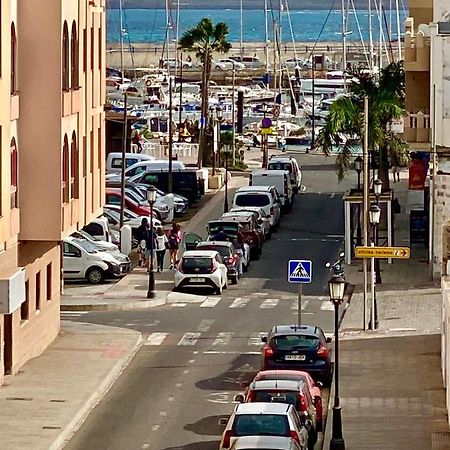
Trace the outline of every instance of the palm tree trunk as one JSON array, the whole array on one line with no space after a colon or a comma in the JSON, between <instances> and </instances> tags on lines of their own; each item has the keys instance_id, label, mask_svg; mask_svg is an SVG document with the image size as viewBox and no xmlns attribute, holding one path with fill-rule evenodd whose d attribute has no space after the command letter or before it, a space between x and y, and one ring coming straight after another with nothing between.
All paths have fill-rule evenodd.
<instances>
[{"instance_id":1,"label":"palm tree trunk","mask_svg":"<svg viewBox=\"0 0 450 450\"><path fill-rule=\"evenodd\" d=\"M209 57L209 50L210 49L206 48L204 57L202 75L201 103L201 118L205 121L200 128L199 145L197 165L200 169L203 164L203 155L205 154L206 146L206 135L205 131L206 127L206 121L208 114L208 77L209 63L208 65Z\"/></svg>"}]
</instances>

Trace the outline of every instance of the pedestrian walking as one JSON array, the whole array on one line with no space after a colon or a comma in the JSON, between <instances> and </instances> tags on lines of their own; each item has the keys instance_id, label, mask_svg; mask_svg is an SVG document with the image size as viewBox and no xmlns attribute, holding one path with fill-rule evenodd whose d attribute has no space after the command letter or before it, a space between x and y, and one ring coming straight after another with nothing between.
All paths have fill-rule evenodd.
<instances>
[{"instance_id":1,"label":"pedestrian walking","mask_svg":"<svg viewBox=\"0 0 450 450\"><path fill-rule=\"evenodd\" d=\"M146 244L145 251L146 264L148 268L148 272L150 271L150 267L151 265L155 266L156 248L156 234L154 229L152 229L148 228L146 232L145 243ZM152 260L149 259L152 258Z\"/></svg>"},{"instance_id":2,"label":"pedestrian walking","mask_svg":"<svg viewBox=\"0 0 450 450\"><path fill-rule=\"evenodd\" d=\"M168 239L164 232L163 227L158 227L156 234L156 248L157 268L157 272L162 272L163 270L165 253L168 246Z\"/></svg>"},{"instance_id":3,"label":"pedestrian walking","mask_svg":"<svg viewBox=\"0 0 450 450\"><path fill-rule=\"evenodd\" d=\"M146 234L149 226L148 221L148 219L144 217L141 222L141 224L137 227L136 236L136 237L138 241L138 252L139 258L138 263L138 267L145 266L145 258L146 238Z\"/></svg>"},{"instance_id":4,"label":"pedestrian walking","mask_svg":"<svg viewBox=\"0 0 450 450\"><path fill-rule=\"evenodd\" d=\"M182 240L181 227L177 224L173 222L172 227L167 236L168 241L168 245L170 256L170 264L169 269L174 269L178 258L178 254L179 246Z\"/></svg>"},{"instance_id":5,"label":"pedestrian walking","mask_svg":"<svg viewBox=\"0 0 450 450\"><path fill-rule=\"evenodd\" d=\"M401 163L400 165L399 155L395 152L391 152L390 156L391 164L391 168L393 176L393 183L400 182L400 169Z\"/></svg>"}]
</instances>

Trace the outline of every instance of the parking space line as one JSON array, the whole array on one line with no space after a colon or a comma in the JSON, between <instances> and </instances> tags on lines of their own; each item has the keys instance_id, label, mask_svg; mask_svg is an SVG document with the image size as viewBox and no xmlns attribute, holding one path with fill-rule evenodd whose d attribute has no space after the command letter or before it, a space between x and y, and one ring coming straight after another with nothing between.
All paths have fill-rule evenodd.
<instances>
[{"instance_id":1,"label":"parking space line","mask_svg":"<svg viewBox=\"0 0 450 450\"><path fill-rule=\"evenodd\" d=\"M192 346L196 344L201 335L201 333L197 332L188 332L183 335L183 336L176 345L183 346Z\"/></svg>"},{"instance_id":2,"label":"parking space line","mask_svg":"<svg viewBox=\"0 0 450 450\"><path fill-rule=\"evenodd\" d=\"M149 335L145 344L147 346L158 346L162 344L168 335L168 333L160 332L154 332L156 333L152 333Z\"/></svg>"}]
</instances>

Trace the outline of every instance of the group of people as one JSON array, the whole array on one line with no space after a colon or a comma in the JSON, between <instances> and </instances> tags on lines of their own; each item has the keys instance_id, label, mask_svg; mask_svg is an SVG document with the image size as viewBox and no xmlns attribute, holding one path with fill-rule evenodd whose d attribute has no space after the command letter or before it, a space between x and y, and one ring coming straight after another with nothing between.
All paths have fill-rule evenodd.
<instances>
[{"instance_id":1,"label":"group of people","mask_svg":"<svg viewBox=\"0 0 450 450\"><path fill-rule=\"evenodd\" d=\"M139 266L145 266L149 272L151 266L156 267L157 272L162 272L164 269L164 262L166 251L169 250L170 260L170 264L169 269L174 269L178 259L178 252L182 238L181 227L177 224L173 222L171 229L166 233L162 227L151 228L147 218L143 218L140 225L137 230L137 236L139 243L138 251L139 255Z\"/></svg>"}]
</instances>

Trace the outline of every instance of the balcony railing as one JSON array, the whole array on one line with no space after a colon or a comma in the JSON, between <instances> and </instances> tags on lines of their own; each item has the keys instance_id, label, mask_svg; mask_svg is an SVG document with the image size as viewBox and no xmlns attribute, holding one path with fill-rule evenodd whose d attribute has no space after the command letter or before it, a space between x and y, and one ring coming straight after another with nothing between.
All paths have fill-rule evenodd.
<instances>
[{"instance_id":1,"label":"balcony railing","mask_svg":"<svg viewBox=\"0 0 450 450\"><path fill-rule=\"evenodd\" d=\"M404 120L404 137L407 142L412 143L429 143L431 138L431 132L430 115L420 111L415 113L408 112Z\"/></svg>"}]
</instances>

